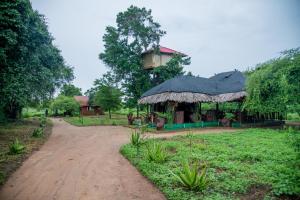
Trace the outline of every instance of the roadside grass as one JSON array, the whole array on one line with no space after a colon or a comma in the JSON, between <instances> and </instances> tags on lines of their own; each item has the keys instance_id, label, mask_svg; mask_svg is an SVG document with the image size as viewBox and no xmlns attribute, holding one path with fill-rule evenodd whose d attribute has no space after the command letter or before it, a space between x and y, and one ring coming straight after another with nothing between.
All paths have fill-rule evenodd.
<instances>
[{"instance_id":1,"label":"roadside grass","mask_svg":"<svg viewBox=\"0 0 300 200\"><path fill-rule=\"evenodd\" d=\"M168 199L180 200L187 199L274 199L300 199L300 170L299 159L297 159L297 153L289 141L289 131L265 129L247 129L232 133L210 134L200 135L190 134L186 136L177 136L165 139L148 139L140 146L138 155L136 149L133 145L129 144L122 146L121 153L160 189ZM209 182L207 189L202 192L190 191L181 186L172 173L178 174L185 160L192 162L199 162L207 165L207 177ZM164 147L168 152L169 156L166 162L160 163L152 162L147 159L147 144L154 141Z\"/></svg>"},{"instance_id":2,"label":"roadside grass","mask_svg":"<svg viewBox=\"0 0 300 200\"><path fill-rule=\"evenodd\" d=\"M52 125L50 121L47 121L47 124L45 128L44 133L41 137L36 138L31 136L34 130L40 127L40 120L32 118L31 119L27 119L15 122L0 125L0 187L6 181L10 174L14 172L31 153L39 148L46 140L51 133ZM23 151L19 153L15 154L10 152L10 148L16 139L25 147Z\"/></svg>"},{"instance_id":3,"label":"roadside grass","mask_svg":"<svg viewBox=\"0 0 300 200\"><path fill-rule=\"evenodd\" d=\"M95 116L74 117L65 117L64 120L69 123L76 126L87 126L106 125L128 125L128 123L127 116L124 114L112 114L112 119L109 119L109 115L107 114L103 115Z\"/></svg>"}]
</instances>

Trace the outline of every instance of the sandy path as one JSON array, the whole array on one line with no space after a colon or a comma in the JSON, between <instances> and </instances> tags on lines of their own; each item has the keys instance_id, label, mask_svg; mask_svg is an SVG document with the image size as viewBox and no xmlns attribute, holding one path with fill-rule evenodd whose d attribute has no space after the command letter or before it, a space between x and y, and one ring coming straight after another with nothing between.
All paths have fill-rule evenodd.
<instances>
[{"instance_id":1,"label":"sandy path","mask_svg":"<svg viewBox=\"0 0 300 200\"><path fill-rule=\"evenodd\" d=\"M144 177L118 152L121 145L128 142L130 130L122 127L110 126L75 127L55 118L53 132L49 139L40 150L36 152L24 162L22 166L13 174L2 188L0 192L0 200L57 200L65 200L90 199L100 200L105 199L109 200L154 199L156 200L165 199L161 192L156 188ZM221 132L221 130L210 129L202 131L197 133L217 132ZM170 136L175 134L162 134L162 136Z\"/></svg>"}]
</instances>

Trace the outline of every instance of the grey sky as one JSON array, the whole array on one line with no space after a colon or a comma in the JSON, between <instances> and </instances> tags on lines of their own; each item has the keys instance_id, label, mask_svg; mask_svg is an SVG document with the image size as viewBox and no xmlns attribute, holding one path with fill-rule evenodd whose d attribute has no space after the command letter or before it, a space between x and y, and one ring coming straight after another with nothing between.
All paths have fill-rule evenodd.
<instances>
[{"instance_id":1,"label":"grey sky","mask_svg":"<svg viewBox=\"0 0 300 200\"><path fill-rule=\"evenodd\" d=\"M108 70L98 58L98 54L103 51L102 37L107 25L114 25L117 13L125 10L131 5L143 6L152 10L153 17L168 33L161 39L161 45L183 52L191 56L191 64L184 69L202 77L208 77L216 73L235 69L244 70L266 60L278 56L280 51L300 46L300 0L294 0L246 0L242 1L238 0L192 0L188 1L176 0L170 1L154 0L140 1L110 0L105 1L99 0L32 0L33 8L46 16L50 31L55 38L55 43L61 51L67 63L74 67L75 77L74 84L85 91L91 87L95 79Z\"/></svg>"}]
</instances>

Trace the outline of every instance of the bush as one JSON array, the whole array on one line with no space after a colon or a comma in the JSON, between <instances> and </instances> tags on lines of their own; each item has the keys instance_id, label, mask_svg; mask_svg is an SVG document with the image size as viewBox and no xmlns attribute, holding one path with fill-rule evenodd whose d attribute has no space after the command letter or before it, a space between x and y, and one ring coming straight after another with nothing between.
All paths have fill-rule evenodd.
<instances>
[{"instance_id":1,"label":"bush","mask_svg":"<svg viewBox=\"0 0 300 200\"><path fill-rule=\"evenodd\" d=\"M50 106L53 112L56 113L59 111L64 113L64 115L68 115L73 116L77 113L79 113L80 106L78 102L72 97L68 97L60 95L51 103L51 106Z\"/></svg>"},{"instance_id":2,"label":"bush","mask_svg":"<svg viewBox=\"0 0 300 200\"><path fill-rule=\"evenodd\" d=\"M183 187L185 187L190 190L201 191L203 191L207 186L206 169L206 165L205 165L201 167L199 164L195 163L190 166L188 162L186 160L182 165L183 165L183 167L182 171L178 174L172 173L174 176L180 183ZM199 172L200 168L202 170Z\"/></svg>"},{"instance_id":3,"label":"bush","mask_svg":"<svg viewBox=\"0 0 300 200\"><path fill-rule=\"evenodd\" d=\"M9 146L9 150L10 154L18 154L22 153L25 148L25 146L21 144L17 138L16 138L14 142Z\"/></svg>"},{"instance_id":4,"label":"bush","mask_svg":"<svg viewBox=\"0 0 300 200\"><path fill-rule=\"evenodd\" d=\"M35 138L42 137L44 133L44 132L42 128L37 128L33 131L32 136L33 137L37 137Z\"/></svg>"},{"instance_id":5,"label":"bush","mask_svg":"<svg viewBox=\"0 0 300 200\"><path fill-rule=\"evenodd\" d=\"M165 148L160 144L154 142L152 143L147 145L147 155L146 153L147 158L149 161L153 161L157 163L162 163L166 161L168 157L168 155Z\"/></svg>"},{"instance_id":6,"label":"bush","mask_svg":"<svg viewBox=\"0 0 300 200\"><path fill-rule=\"evenodd\" d=\"M45 127L46 126L47 118L43 115L42 115L39 120L40 122L40 127Z\"/></svg>"}]
</instances>

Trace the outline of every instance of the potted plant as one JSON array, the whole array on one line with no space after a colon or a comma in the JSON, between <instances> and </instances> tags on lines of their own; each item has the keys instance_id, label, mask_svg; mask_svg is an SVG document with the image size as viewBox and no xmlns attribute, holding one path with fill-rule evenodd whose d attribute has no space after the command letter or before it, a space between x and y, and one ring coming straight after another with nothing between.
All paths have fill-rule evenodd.
<instances>
[{"instance_id":1,"label":"potted plant","mask_svg":"<svg viewBox=\"0 0 300 200\"><path fill-rule=\"evenodd\" d=\"M235 115L232 113L225 113L225 116L224 117L221 121L221 123L224 125L222 126L230 127L235 118Z\"/></svg>"}]
</instances>

